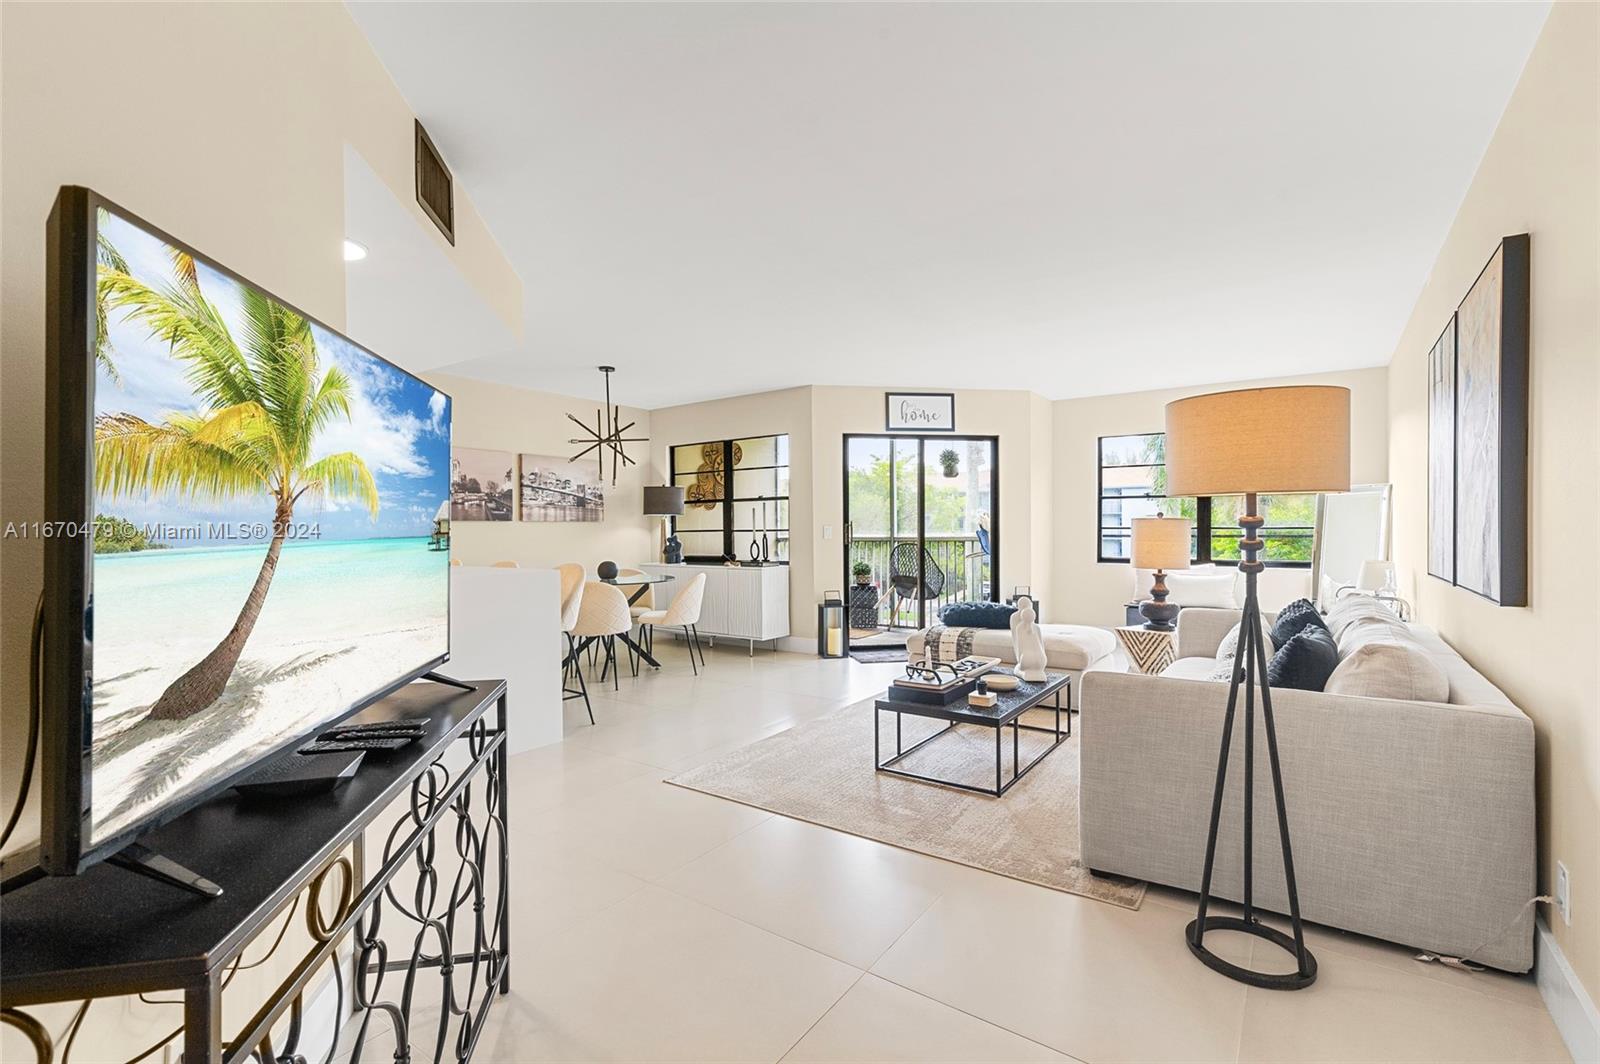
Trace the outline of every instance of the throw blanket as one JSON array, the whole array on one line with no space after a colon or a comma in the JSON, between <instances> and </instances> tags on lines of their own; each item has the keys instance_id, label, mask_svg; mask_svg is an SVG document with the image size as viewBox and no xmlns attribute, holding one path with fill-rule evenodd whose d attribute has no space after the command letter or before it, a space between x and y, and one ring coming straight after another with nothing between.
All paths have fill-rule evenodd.
<instances>
[{"instance_id":1,"label":"throw blanket","mask_svg":"<svg viewBox=\"0 0 1600 1064\"><path fill-rule=\"evenodd\" d=\"M929 627L924 638L924 649L934 662L953 662L973 654L972 648L975 635L985 629L966 627L948 627L942 624Z\"/></svg>"}]
</instances>

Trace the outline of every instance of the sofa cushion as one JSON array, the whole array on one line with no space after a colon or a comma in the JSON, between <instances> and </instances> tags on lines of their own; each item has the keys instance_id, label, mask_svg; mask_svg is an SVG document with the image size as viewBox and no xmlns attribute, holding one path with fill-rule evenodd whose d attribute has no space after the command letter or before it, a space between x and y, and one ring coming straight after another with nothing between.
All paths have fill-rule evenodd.
<instances>
[{"instance_id":1,"label":"sofa cushion","mask_svg":"<svg viewBox=\"0 0 1600 1064\"><path fill-rule=\"evenodd\" d=\"M1040 624L1039 629L1045 647L1047 668L1081 671L1116 651L1116 638L1110 630L1080 625ZM970 636L970 654L997 657L1006 662L1015 661L1011 631L992 629L968 629ZM918 630L909 634L907 640L908 655L913 659L920 659L923 655L929 630Z\"/></svg>"},{"instance_id":2,"label":"sofa cushion","mask_svg":"<svg viewBox=\"0 0 1600 1064\"><path fill-rule=\"evenodd\" d=\"M1269 634L1274 648L1281 647L1308 625L1315 625L1327 630L1328 626L1312 602L1303 598L1291 602L1280 611Z\"/></svg>"},{"instance_id":3,"label":"sofa cushion","mask_svg":"<svg viewBox=\"0 0 1600 1064\"><path fill-rule=\"evenodd\" d=\"M1403 625L1397 628L1380 618L1352 621L1346 625L1338 642L1339 663L1324 689L1328 693L1352 696L1443 703L1451 700L1451 683L1439 662Z\"/></svg>"},{"instance_id":4,"label":"sofa cushion","mask_svg":"<svg viewBox=\"0 0 1600 1064\"><path fill-rule=\"evenodd\" d=\"M1410 625L1408 631L1409 636L1445 674L1449 686L1448 702L1452 704L1499 708L1521 712L1505 693L1448 645L1436 631L1422 625Z\"/></svg>"},{"instance_id":5,"label":"sofa cushion","mask_svg":"<svg viewBox=\"0 0 1600 1064\"><path fill-rule=\"evenodd\" d=\"M946 626L1009 630L1010 621L1017 607L1004 603L983 601L951 603L940 608L939 615L940 621Z\"/></svg>"},{"instance_id":6,"label":"sofa cushion","mask_svg":"<svg viewBox=\"0 0 1600 1064\"><path fill-rule=\"evenodd\" d=\"M1337 599L1324 616L1325 623L1336 642L1340 641L1349 626L1358 622L1368 622L1381 624L1404 635L1407 626L1394 612L1370 596L1357 594L1347 594Z\"/></svg>"},{"instance_id":7,"label":"sofa cushion","mask_svg":"<svg viewBox=\"0 0 1600 1064\"><path fill-rule=\"evenodd\" d=\"M1168 601L1186 607L1237 608L1238 604L1235 594L1235 573L1228 569L1183 571L1167 573L1165 579L1169 592Z\"/></svg>"},{"instance_id":8,"label":"sofa cushion","mask_svg":"<svg viewBox=\"0 0 1600 1064\"><path fill-rule=\"evenodd\" d=\"M1308 625L1278 648L1268 663L1267 676L1269 686L1321 692L1339 664L1339 651L1331 635L1326 629L1316 625Z\"/></svg>"}]
</instances>

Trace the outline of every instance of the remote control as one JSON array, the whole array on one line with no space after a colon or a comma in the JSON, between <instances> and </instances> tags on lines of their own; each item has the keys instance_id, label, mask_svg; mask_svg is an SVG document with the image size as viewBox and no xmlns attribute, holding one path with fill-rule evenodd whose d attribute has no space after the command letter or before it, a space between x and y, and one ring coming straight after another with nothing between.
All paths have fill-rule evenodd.
<instances>
[{"instance_id":1,"label":"remote control","mask_svg":"<svg viewBox=\"0 0 1600 1064\"><path fill-rule=\"evenodd\" d=\"M385 737L353 738L318 740L300 748L299 753L303 755L310 755L357 751L364 751L376 753L397 751L415 741L415 736L391 736Z\"/></svg>"},{"instance_id":2,"label":"remote control","mask_svg":"<svg viewBox=\"0 0 1600 1064\"><path fill-rule=\"evenodd\" d=\"M406 735L419 736L425 733L430 718L419 719L378 722L370 724L342 725L329 729L318 736L323 740L350 739L365 737L382 737Z\"/></svg>"}]
</instances>

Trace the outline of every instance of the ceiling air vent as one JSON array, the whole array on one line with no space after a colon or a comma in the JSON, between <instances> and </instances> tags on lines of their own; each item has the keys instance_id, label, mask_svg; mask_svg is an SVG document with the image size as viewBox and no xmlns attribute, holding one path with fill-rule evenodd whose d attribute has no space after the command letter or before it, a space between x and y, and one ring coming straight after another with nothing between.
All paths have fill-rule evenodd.
<instances>
[{"instance_id":1,"label":"ceiling air vent","mask_svg":"<svg viewBox=\"0 0 1600 1064\"><path fill-rule=\"evenodd\" d=\"M416 195L418 203L440 229L450 244L454 246L453 179L441 156L420 122L415 121L415 162Z\"/></svg>"}]
</instances>

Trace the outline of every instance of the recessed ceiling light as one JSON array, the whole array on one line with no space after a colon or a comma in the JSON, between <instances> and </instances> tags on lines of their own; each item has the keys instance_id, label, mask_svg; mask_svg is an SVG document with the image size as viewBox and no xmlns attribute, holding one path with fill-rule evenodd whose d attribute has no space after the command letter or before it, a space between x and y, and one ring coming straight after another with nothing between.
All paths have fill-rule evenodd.
<instances>
[{"instance_id":1,"label":"recessed ceiling light","mask_svg":"<svg viewBox=\"0 0 1600 1064\"><path fill-rule=\"evenodd\" d=\"M368 254L368 250L364 245L346 238L343 243L343 257L346 262L360 261L366 258Z\"/></svg>"}]
</instances>

